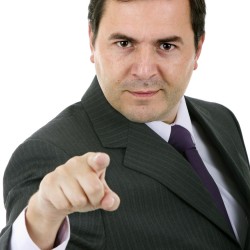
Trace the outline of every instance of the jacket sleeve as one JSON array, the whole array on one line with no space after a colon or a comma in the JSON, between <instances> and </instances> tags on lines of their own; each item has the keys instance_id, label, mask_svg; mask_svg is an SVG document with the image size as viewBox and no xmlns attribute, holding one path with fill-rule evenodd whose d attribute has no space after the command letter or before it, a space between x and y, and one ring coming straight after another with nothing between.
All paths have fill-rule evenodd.
<instances>
[{"instance_id":1,"label":"jacket sleeve","mask_svg":"<svg viewBox=\"0 0 250 250\"><path fill-rule=\"evenodd\" d=\"M50 143L37 139L29 139L19 146L13 154L4 173L3 185L4 195L4 202L6 210L6 226L2 231L0 235L0 245L2 250L7 250L10 242L12 226L17 217L24 209L27 205L30 198L38 189L41 181L46 174L54 170L58 166L66 162L70 157L61 149Z\"/></svg>"}]
</instances>

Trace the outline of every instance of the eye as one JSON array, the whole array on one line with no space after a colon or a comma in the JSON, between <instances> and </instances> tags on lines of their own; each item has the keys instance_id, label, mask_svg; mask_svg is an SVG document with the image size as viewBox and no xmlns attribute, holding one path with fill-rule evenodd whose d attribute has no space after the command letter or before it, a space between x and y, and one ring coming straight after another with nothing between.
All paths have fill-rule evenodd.
<instances>
[{"instance_id":1,"label":"eye","mask_svg":"<svg viewBox=\"0 0 250 250\"><path fill-rule=\"evenodd\" d=\"M132 46L131 42L130 42L126 40L122 40L124 41L120 41L116 43L119 47L126 48L131 47Z\"/></svg>"},{"instance_id":2,"label":"eye","mask_svg":"<svg viewBox=\"0 0 250 250\"><path fill-rule=\"evenodd\" d=\"M166 43L162 43L160 46L161 49L166 51L170 51L174 49L175 47L175 45L165 42Z\"/></svg>"}]
</instances>

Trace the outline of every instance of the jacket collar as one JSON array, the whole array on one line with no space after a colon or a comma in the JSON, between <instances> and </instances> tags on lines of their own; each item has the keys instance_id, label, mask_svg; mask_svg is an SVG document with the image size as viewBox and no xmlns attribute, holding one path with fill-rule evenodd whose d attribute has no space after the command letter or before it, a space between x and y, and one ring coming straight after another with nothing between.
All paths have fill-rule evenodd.
<instances>
[{"instance_id":1,"label":"jacket collar","mask_svg":"<svg viewBox=\"0 0 250 250\"><path fill-rule=\"evenodd\" d=\"M127 119L114 109L113 109L104 96L96 77L95 77L91 85L83 97L82 101L84 108L89 116L94 129L100 139L102 146L109 148L118 148L122 147L122 148L127 146L127 142L129 123L130 123Z\"/></svg>"}]
</instances>

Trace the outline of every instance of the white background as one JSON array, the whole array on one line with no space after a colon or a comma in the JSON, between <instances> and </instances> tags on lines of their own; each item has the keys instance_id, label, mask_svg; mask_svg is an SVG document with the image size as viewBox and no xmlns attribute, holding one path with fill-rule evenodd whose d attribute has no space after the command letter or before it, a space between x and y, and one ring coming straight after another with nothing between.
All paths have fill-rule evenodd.
<instances>
[{"instance_id":1,"label":"white background","mask_svg":"<svg viewBox=\"0 0 250 250\"><path fill-rule=\"evenodd\" d=\"M90 83L94 75L94 67L89 60L90 55L87 32L87 7L89 1L83 0L45 0L41 1L33 0L0 0L0 118L0 214L0 230L5 224L5 213L2 195L2 181L4 170L12 153L19 144L35 131L51 119L67 106L79 100ZM250 117L249 112L250 98L248 89L250 85L250 33L249 28L250 18L249 11L250 7L249 0L222 0L218 1L208 0L207 5L207 12L206 39L198 70L194 72L187 94L202 99L218 102L230 108L235 114L240 122L248 153L250 154Z\"/></svg>"}]
</instances>

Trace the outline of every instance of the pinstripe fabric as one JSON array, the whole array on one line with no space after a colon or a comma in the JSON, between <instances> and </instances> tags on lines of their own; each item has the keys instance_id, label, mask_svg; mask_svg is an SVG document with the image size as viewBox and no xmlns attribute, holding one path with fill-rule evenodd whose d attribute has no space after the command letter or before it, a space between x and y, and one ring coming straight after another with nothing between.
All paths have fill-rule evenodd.
<instances>
[{"instance_id":1,"label":"pinstripe fabric","mask_svg":"<svg viewBox=\"0 0 250 250\"><path fill-rule=\"evenodd\" d=\"M103 151L108 153L112 159L107 171L106 178L111 188L119 194L121 198L120 208L114 212L97 211L83 214L77 213L70 215L71 230L71 238L67 249L78 250L82 249L135 250L142 249L189 250L235 250L241 249L237 242L224 221L218 213L206 191L188 164L178 152L164 141L144 124L131 123L109 105L103 95L95 79L80 103L73 105L65 110L56 118L29 138L13 155L5 173L4 182L4 193L9 225L2 234L0 240L1 249L7 249L7 244L11 231L11 225L18 214L26 204L29 196L36 190L42 177L72 156L83 154L89 151ZM239 192L247 207L250 207L250 184L249 164L239 128L237 122L231 113L221 106L187 98L187 104L192 118L198 121L206 130L213 143L219 150L223 159L239 188ZM245 250L250 250L250 243L246 242ZM21 192L26 195L20 196Z\"/></svg>"}]
</instances>

